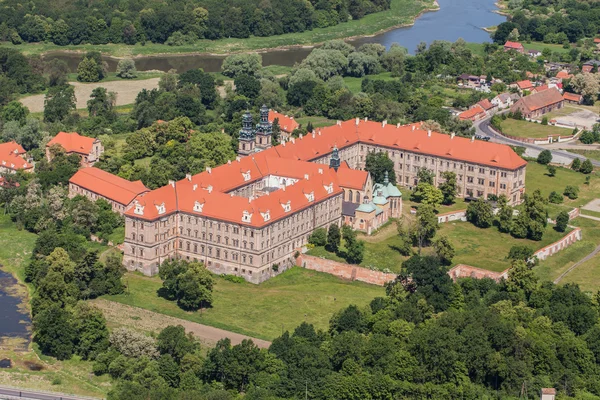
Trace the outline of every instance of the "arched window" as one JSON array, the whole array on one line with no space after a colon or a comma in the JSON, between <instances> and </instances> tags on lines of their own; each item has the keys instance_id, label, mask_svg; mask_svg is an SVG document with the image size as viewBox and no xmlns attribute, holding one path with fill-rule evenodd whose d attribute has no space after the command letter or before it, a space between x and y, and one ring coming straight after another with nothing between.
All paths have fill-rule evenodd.
<instances>
[{"instance_id":1,"label":"arched window","mask_svg":"<svg viewBox=\"0 0 600 400\"><path fill-rule=\"evenodd\" d=\"M144 242L144 236L142 235L140 235L140 239L139 240L140 242Z\"/></svg>"},{"instance_id":2,"label":"arched window","mask_svg":"<svg viewBox=\"0 0 600 400\"><path fill-rule=\"evenodd\" d=\"M360 203L360 193L358 190L355 195L355 203Z\"/></svg>"}]
</instances>

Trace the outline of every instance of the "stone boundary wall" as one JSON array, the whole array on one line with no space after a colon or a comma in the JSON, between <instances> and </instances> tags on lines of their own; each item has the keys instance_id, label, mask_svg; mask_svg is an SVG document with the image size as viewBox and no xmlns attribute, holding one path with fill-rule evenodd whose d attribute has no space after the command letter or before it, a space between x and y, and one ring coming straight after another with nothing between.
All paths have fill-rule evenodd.
<instances>
[{"instance_id":1,"label":"stone boundary wall","mask_svg":"<svg viewBox=\"0 0 600 400\"><path fill-rule=\"evenodd\" d=\"M461 220L459 221L466 221L466 210L459 210L457 211L449 212L437 215L438 223L442 223Z\"/></svg>"},{"instance_id":2,"label":"stone boundary wall","mask_svg":"<svg viewBox=\"0 0 600 400\"><path fill-rule=\"evenodd\" d=\"M447 272L454 281L460 278L471 277L471 278L480 279L487 278L499 281L508 277L508 268L502 272L497 272L486 270L471 266L463 264L459 264L454 267Z\"/></svg>"},{"instance_id":3,"label":"stone boundary wall","mask_svg":"<svg viewBox=\"0 0 600 400\"><path fill-rule=\"evenodd\" d=\"M309 255L301 254L296 258L296 265L307 269L330 274L348 280L365 282L365 283L383 286L386 282L396 280L397 274L372 270L355 265L348 264Z\"/></svg>"},{"instance_id":4,"label":"stone boundary wall","mask_svg":"<svg viewBox=\"0 0 600 400\"><path fill-rule=\"evenodd\" d=\"M539 260L544 260L548 257L564 249L577 241L581 240L582 236L581 229L577 227L566 235L560 240L549 245L541 249L537 250L534 254L534 256L537 256Z\"/></svg>"}]
</instances>

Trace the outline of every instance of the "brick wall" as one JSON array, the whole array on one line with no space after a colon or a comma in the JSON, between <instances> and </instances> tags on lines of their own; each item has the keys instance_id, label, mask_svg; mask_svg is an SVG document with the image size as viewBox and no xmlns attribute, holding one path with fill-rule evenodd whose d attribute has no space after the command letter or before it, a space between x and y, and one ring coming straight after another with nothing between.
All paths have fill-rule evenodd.
<instances>
[{"instance_id":1,"label":"brick wall","mask_svg":"<svg viewBox=\"0 0 600 400\"><path fill-rule=\"evenodd\" d=\"M487 278L499 281L508 277L508 269L502 272L497 272L486 270L463 264L459 264L454 267L447 272L454 281L459 278L472 277L470 278L480 279Z\"/></svg>"},{"instance_id":2,"label":"brick wall","mask_svg":"<svg viewBox=\"0 0 600 400\"><path fill-rule=\"evenodd\" d=\"M558 241L551 244L535 252L533 256L537 256L539 260L544 260L548 257L551 256L561 250L582 239L582 234L580 228L576 228L570 232Z\"/></svg>"},{"instance_id":3,"label":"brick wall","mask_svg":"<svg viewBox=\"0 0 600 400\"><path fill-rule=\"evenodd\" d=\"M355 280L371 284L382 286L387 282L396 279L397 275L392 273L386 273L379 271L375 271L355 265L351 265L317 257L301 254L296 260L297 265L308 269L326 273L345 279L354 281Z\"/></svg>"},{"instance_id":4,"label":"brick wall","mask_svg":"<svg viewBox=\"0 0 600 400\"><path fill-rule=\"evenodd\" d=\"M447 222L460 220L461 221L466 221L466 210L459 210L457 211L440 214L437 215L438 221L438 223L443 223Z\"/></svg>"}]
</instances>

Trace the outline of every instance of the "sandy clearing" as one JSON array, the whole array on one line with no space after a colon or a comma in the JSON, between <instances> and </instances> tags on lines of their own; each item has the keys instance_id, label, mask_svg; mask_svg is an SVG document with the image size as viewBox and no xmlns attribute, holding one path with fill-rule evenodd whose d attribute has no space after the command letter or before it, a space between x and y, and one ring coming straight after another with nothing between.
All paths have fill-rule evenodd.
<instances>
[{"instance_id":1,"label":"sandy clearing","mask_svg":"<svg viewBox=\"0 0 600 400\"><path fill-rule=\"evenodd\" d=\"M75 88L75 94L77 101L76 109L82 109L87 107L87 103L93 90L98 87L105 87L109 92L113 92L117 93L116 105L125 105L134 103L136 96L142 89L146 89L150 90L158 87L159 78L153 78L151 79L130 81L128 80L104 82L90 83L70 82ZM44 108L44 99L45 95L41 94L22 98L20 102L29 108L30 112L43 112Z\"/></svg>"},{"instance_id":2,"label":"sandy clearing","mask_svg":"<svg viewBox=\"0 0 600 400\"><path fill-rule=\"evenodd\" d=\"M153 331L157 333L168 325L183 325L187 332L191 332L202 342L213 347L220 339L229 338L233 345L239 344L245 339L251 339L259 348L268 348L272 342L266 341L208 326L200 324L135 307L102 299L96 299L91 302L103 311L104 315L108 322L145 331Z\"/></svg>"}]
</instances>

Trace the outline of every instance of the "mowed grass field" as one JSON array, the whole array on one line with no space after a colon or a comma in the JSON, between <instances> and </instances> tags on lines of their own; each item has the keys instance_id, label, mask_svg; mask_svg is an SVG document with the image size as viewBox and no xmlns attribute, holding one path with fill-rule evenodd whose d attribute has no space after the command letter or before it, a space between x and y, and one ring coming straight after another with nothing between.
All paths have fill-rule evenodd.
<instances>
[{"instance_id":1,"label":"mowed grass field","mask_svg":"<svg viewBox=\"0 0 600 400\"><path fill-rule=\"evenodd\" d=\"M175 302L163 299L157 295L157 290L162 287L162 281L157 277L148 277L131 273L126 274L124 280L128 286L128 293L114 296L104 296L105 299L142 308L199 323L212 326L262 339L271 340L281 335L282 330L292 330L304 321L313 324L320 329L327 329L330 318L337 311L351 304L366 306L374 297L385 296L384 288L357 282L344 281L331 275L295 267L259 285L248 283L233 283L217 276L213 294L213 308L195 312L182 311Z\"/></svg>"},{"instance_id":2,"label":"mowed grass field","mask_svg":"<svg viewBox=\"0 0 600 400\"><path fill-rule=\"evenodd\" d=\"M570 152L574 153L579 154L587 158L594 160L600 160L600 150L598 149L591 150L573 149L566 149Z\"/></svg>"},{"instance_id":3,"label":"mowed grass field","mask_svg":"<svg viewBox=\"0 0 600 400\"><path fill-rule=\"evenodd\" d=\"M521 120L516 120L508 117L507 119L502 121L501 125L502 131L505 134L518 137L529 138L547 138L548 135L562 135L566 136L571 134L573 130L548 125L544 125L532 122Z\"/></svg>"}]
</instances>

